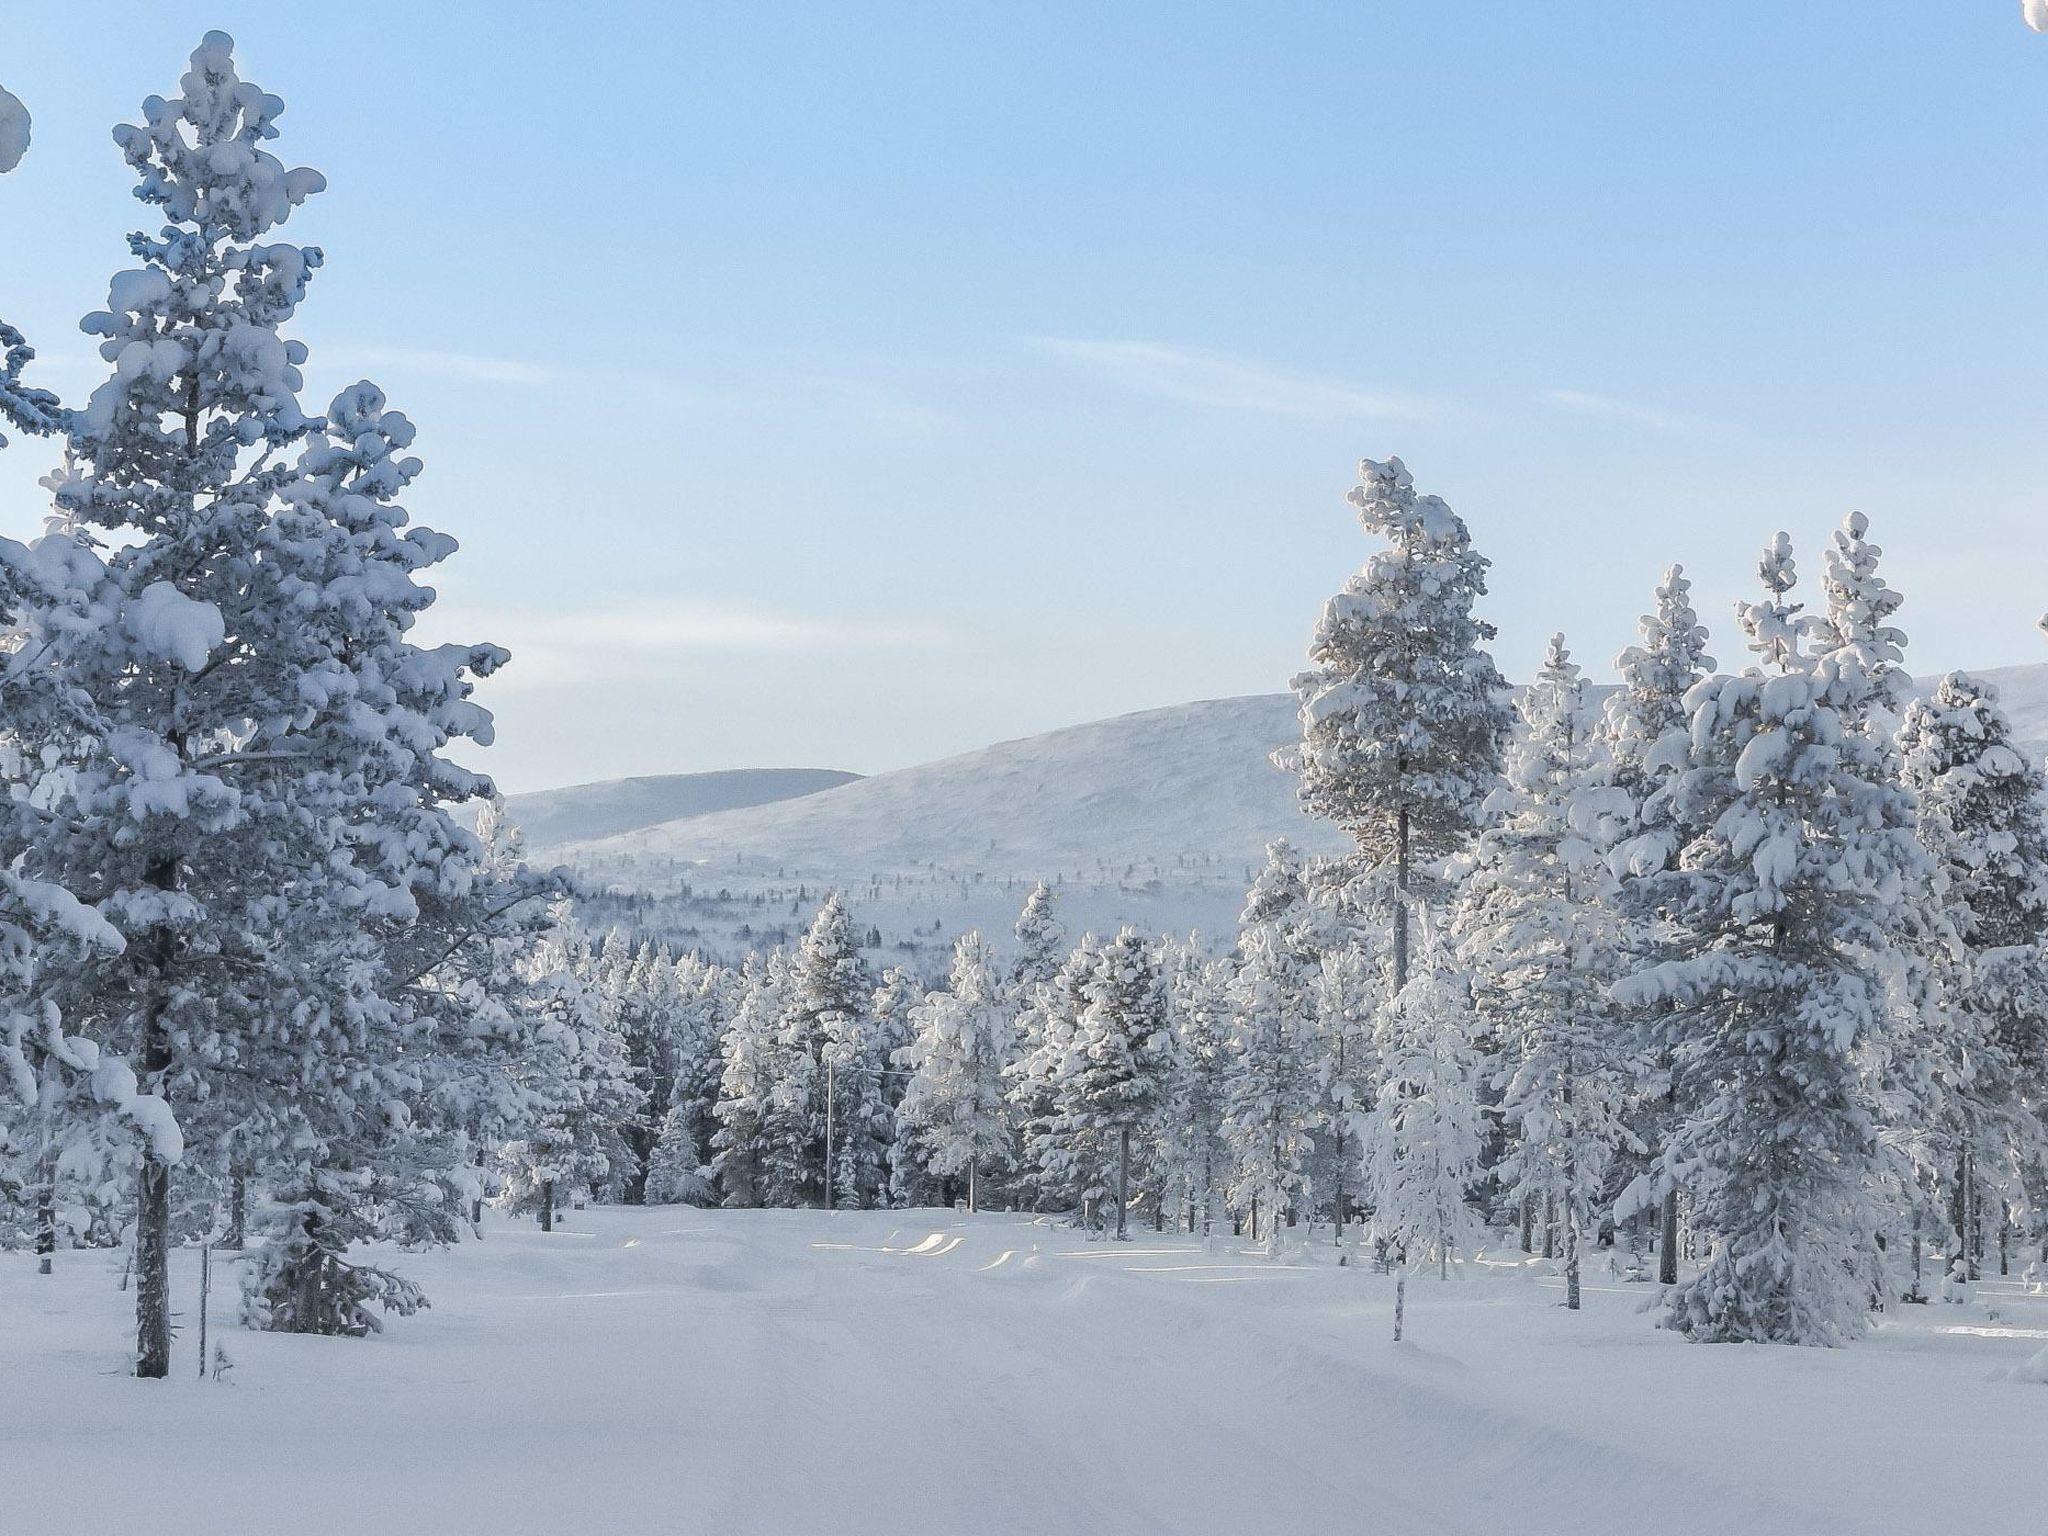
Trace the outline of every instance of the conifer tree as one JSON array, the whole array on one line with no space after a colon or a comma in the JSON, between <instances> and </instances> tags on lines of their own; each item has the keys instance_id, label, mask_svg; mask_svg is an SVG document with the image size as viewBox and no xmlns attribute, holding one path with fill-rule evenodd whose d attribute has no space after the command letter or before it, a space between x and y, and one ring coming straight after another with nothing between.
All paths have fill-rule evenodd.
<instances>
[{"instance_id":1,"label":"conifer tree","mask_svg":"<svg viewBox=\"0 0 2048 1536\"><path fill-rule=\"evenodd\" d=\"M1645 879L1647 900L1686 919L1669 959L1639 968L1616 989L1626 1005L1661 1009L1659 1034L1673 1064L1681 1119L1664 1154L1668 1177L1690 1189L1714 1244L1703 1273L1669 1292L1667 1322L1697 1339L1832 1344L1859 1334L1878 1275L1873 1191L1880 1173L1875 1092L1865 1067L1892 1022L1888 985L1901 972L1902 892L1932 876L1915 834L1911 797L1887 775L1884 749L1857 725L1878 684L1857 646L1809 646L1814 626L1799 615L1789 541L1778 535L1759 562L1767 596L1737 610L1757 663L1739 677L1715 678L1696 687L1688 758L1667 792L1670 823L1688 832L1675 858Z\"/></svg>"},{"instance_id":2,"label":"conifer tree","mask_svg":"<svg viewBox=\"0 0 2048 1536\"><path fill-rule=\"evenodd\" d=\"M1358 1127L1370 1233L1398 1267L1394 1338L1402 1338L1408 1269L1431 1263L1447 1278L1453 1254L1474 1252L1484 1229L1469 1199L1479 1177L1484 1128L1477 1088L1478 1059L1473 1045L1473 1007L1469 980L1452 967L1448 954L1425 923L1420 967L1410 986L1390 1000L1379 1022L1380 1080L1369 1108L1361 1115Z\"/></svg>"},{"instance_id":3,"label":"conifer tree","mask_svg":"<svg viewBox=\"0 0 2048 1536\"><path fill-rule=\"evenodd\" d=\"M815 1159L797 1181L796 1200L861 1207L879 1203L887 1182L887 1148L891 1125L881 1086L884 1064L877 1052L870 1016L874 982L861 955L857 935L840 894L830 893L791 961L789 1005L782 1024L782 1057L786 1084L807 1083L810 1095L800 1104L790 1095L807 1156Z\"/></svg>"},{"instance_id":4,"label":"conifer tree","mask_svg":"<svg viewBox=\"0 0 2048 1536\"><path fill-rule=\"evenodd\" d=\"M1416 860L1434 860L1456 849L1477 825L1482 804L1496 782L1510 722L1506 686L1483 646L1496 632L1471 611L1485 591L1486 561L1473 549L1464 522L1438 497L1419 495L1399 458L1361 463L1361 483L1349 496L1365 529L1387 542L1326 606L1309 649L1310 668L1292 680L1301 708L1303 742L1280 760L1299 774L1303 808L1334 822L1353 837L1367 866L1391 878L1394 987L1406 984L1409 884Z\"/></svg>"},{"instance_id":5,"label":"conifer tree","mask_svg":"<svg viewBox=\"0 0 2048 1536\"><path fill-rule=\"evenodd\" d=\"M981 1175L1007 1164L1013 1152L1004 1092L1004 1074L1010 1050L1010 1025L1001 1000L994 961L980 933L971 930L956 942L946 988L931 994L915 1013L916 1037L896 1058L896 1066L911 1073L897 1114L903 1137L922 1157L928 1173L942 1181L964 1175L969 1211L977 1209Z\"/></svg>"},{"instance_id":6,"label":"conifer tree","mask_svg":"<svg viewBox=\"0 0 2048 1536\"><path fill-rule=\"evenodd\" d=\"M1686 834L1667 813L1667 788L1685 763L1689 744L1689 694L1715 667L1681 566L1672 565L1657 588L1655 610L1638 620L1639 643L1625 649L1615 661L1621 683L1606 699L1601 733L1607 761L1607 795L1589 801L1597 839L1608 850L1629 951L1641 960L1652 958L1679 918L1653 908L1633 877L1638 870L1659 871L1674 857ZM1679 1189L1654 1166L1639 1166L1636 1200L1657 1205L1659 1282L1677 1283ZM1634 1130L1647 1152L1664 1141L1670 1124L1669 1069L1651 1048L1639 1053L1654 1067L1635 1097ZM1633 1021L1640 1045L1657 1032L1653 1020Z\"/></svg>"},{"instance_id":7,"label":"conifer tree","mask_svg":"<svg viewBox=\"0 0 2048 1536\"><path fill-rule=\"evenodd\" d=\"M1019 1018L1017 1047L1006 1071L1006 1090L1015 1139L1020 1149L1021 1183L1035 1211L1071 1209L1079 1199L1079 1164L1067 1127L1072 1078L1079 1066L1080 1021L1087 1007L1099 958L1099 945L1087 934L1067 957L1050 984L1038 990Z\"/></svg>"},{"instance_id":8,"label":"conifer tree","mask_svg":"<svg viewBox=\"0 0 2048 1536\"><path fill-rule=\"evenodd\" d=\"M2031 1177L2037 1185L2048 1143L2042 1117L2048 1098L2048 961L2042 942L2048 931L2048 820L2044 820L2042 771L2017 750L1996 689L1963 673L1949 673L1930 696L1910 704L1898 735L1903 783L1916 795L1919 837L1932 862L1959 948L1946 967L1947 1016L1932 1053L1945 1088L1952 1224L1965 1251L1975 1253L1981 1188L1991 1190L2005 1208L2021 1204Z\"/></svg>"},{"instance_id":9,"label":"conifer tree","mask_svg":"<svg viewBox=\"0 0 2048 1536\"><path fill-rule=\"evenodd\" d=\"M773 1203L767 1129L770 1102L776 1090L780 1066L780 1025L787 998L787 962L779 952L768 956L748 954L740 972L737 1012L721 1039L721 1078L714 1114L718 1127L711 1140L713 1155L711 1166L724 1205L750 1207Z\"/></svg>"},{"instance_id":10,"label":"conifer tree","mask_svg":"<svg viewBox=\"0 0 2048 1536\"><path fill-rule=\"evenodd\" d=\"M1574 818L1603 774L1580 672L1559 634L1551 639L1542 668L1519 702L1523 728L1510 750L1505 784L1492 800L1497 817L1477 840L1453 924L1457 966L1469 977L1495 1045L1502 1092L1499 1113L1511 1132L1510 1154L1498 1172L1509 1195L1556 1212L1570 1310L1579 1306L1581 1261L1613 1153L1633 1140L1624 1116L1634 1065L1608 990L1625 953L1608 870Z\"/></svg>"},{"instance_id":11,"label":"conifer tree","mask_svg":"<svg viewBox=\"0 0 2048 1536\"><path fill-rule=\"evenodd\" d=\"M1309 999L1311 982L1300 957L1285 947L1272 926L1248 929L1237 981L1231 1029L1232 1051L1225 1078L1223 1136L1232 1156L1228 1195L1234 1210L1263 1216L1270 1249L1279 1252L1285 1213L1306 1206L1309 1197L1307 1165L1314 1148L1311 1132L1321 1106L1315 1056L1315 1019Z\"/></svg>"},{"instance_id":12,"label":"conifer tree","mask_svg":"<svg viewBox=\"0 0 2048 1536\"><path fill-rule=\"evenodd\" d=\"M1136 929L1126 928L1099 950L1059 1091L1061 1107L1057 1123L1062 1171L1069 1175L1084 1206L1100 1225L1106 1200L1116 1201L1118 1238L1126 1235L1133 1147L1152 1131L1174 1073L1174 1044L1167 1017L1162 977L1153 951Z\"/></svg>"},{"instance_id":13,"label":"conifer tree","mask_svg":"<svg viewBox=\"0 0 2048 1536\"><path fill-rule=\"evenodd\" d=\"M31 849L24 872L94 896L127 941L123 971L65 991L66 1014L87 1034L135 1061L146 1089L180 1105L209 1169L225 1162L217 1133L260 1126L278 1150L362 1139L400 1105L412 1017L389 997L380 957L388 934L417 921L423 897L459 894L472 878L473 842L445 810L489 785L441 755L458 738L490 739L489 715L469 699L471 680L504 659L494 647L415 647L408 630L434 596L418 575L453 551L453 541L408 523L395 499L419 471L411 424L366 383L345 389L321 418L298 403L305 346L282 336L322 255L269 237L323 182L315 171L287 168L267 148L283 103L239 79L226 35L207 34L174 96L146 101L143 121L114 133L163 228L130 239L137 266L114 275L107 308L84 319L113 373L66 422L71 470L56 489L61 512L107 537L103 578L39 622L53 641L34 656L72 697L92 700L93 729L42 745L73 761L55 827ZM145 1146L137 1188L138 1373L156 1377L169 1368L170 1165Z\"/></svg>"},{"instance_id":14,"label":"conifer tree","mask_svg":"<svg viewBox=\"0 0 2048 1536\"><path fill-rule=\"evenodd\" d=\"M1043 881L1038 881L1026 899L1015 926L1017 953L1009 975L1009 982L1014 996L1024 1000L1035 988L1051 981L1066 953L1065 931L1054 912L1054 900L1051 890Z\"/></svg>"}]
</instances>

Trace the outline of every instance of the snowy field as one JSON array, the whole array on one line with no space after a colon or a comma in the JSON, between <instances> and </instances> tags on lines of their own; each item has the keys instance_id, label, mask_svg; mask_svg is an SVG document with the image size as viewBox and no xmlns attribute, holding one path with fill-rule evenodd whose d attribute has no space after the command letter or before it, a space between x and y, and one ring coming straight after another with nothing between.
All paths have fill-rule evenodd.
<instances>
[{"instance_id":1,"label":"snowy field","mask_svg":"<svg viewBox=\"0 0 2048 1536\"><path fill-rule=\"evenodd\" d=\"M489 1533L1221 1532L1314 1531L1781 1533L2036 1531L2048 1502L2048 1388L2001 1379L2048 1340L2048 1299L1993 1279L1971 1305L1911 1307L1847 1350L1690 1345L1638 1313L1646 1288L1601 1279L1574 1317L1539 1264L1409 1284L1409 1343L1389 1343L1393 1281L1314 1250L1278 1260L1174 1236L1102 1244L1033 1218L939 1212L757 1212L608 1208L574 1213L555 1234L500 1224L480 1243L396 1260L429 1288L434 1309L364 1343L244 1332L231 1326L230 1294L213 1322L236 1365L223 1385L191 1377L195 1254L176 1255L181 1332L172 1380L145 1384L125 1375L132 1297L118 1293L112 1254L62 1253L60 1276L40 1281L27 1254L0 1253L0 1458L11 1530L56 1533L226 1531Z\"/></svg>"}]
</instances>

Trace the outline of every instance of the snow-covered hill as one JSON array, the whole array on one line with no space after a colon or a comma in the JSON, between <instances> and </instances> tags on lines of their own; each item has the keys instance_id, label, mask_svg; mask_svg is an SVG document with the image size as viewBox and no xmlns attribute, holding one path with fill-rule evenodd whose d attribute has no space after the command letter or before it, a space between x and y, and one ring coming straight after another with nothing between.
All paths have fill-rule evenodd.
<instances>
[{"instance_id":1,"label":"snow-covered hill","mask_svg":"<svg viewBox=\"0 0 2048 1536\"><path fill-rule=\"evenodd\" d=\"M1069 927L1104 929L1129 921L1159 932L1195 927L1217 934L1232 927L1246 879L1270 840L1284 836L1310 851L1335 851L1344 841L1334 829L1301 814L1291 779L1271 764L1271 752L1295 740L1299 722L1291 695L1273 694L1213 700L1131 714L1055 731L785 799L595 834L529 838L600 886L651 894L657 902L634 915L686 943L725 953L791 938L824 889L840 887L888 943L928 964L949 939L970 925L1005 938L1018 901L1036 878L1056 882ZM2048 663L1983 670L1979 675L1996 683L2021 741L2037 757L2048 751Z\"/></svg>"},{"instance_id":2,"label":"snow-covered hill","mask_svg":"<svg viewBox=\"0 0 2048 1536\"><path fill-rule=\"evenodd\" d=\"M537 851L622 834L664 823L793 799L853 782L859 775L833 769L755 769L638 777L507 796L506 814L521 830L529 847Z\"/></svg>"},{"instance_id":3,"label":"snow-covered hill","mask_svg":"<svg viewBox=\"0 0 2048 1536\"><path fill-rule=\"evenodd\" d=\"M1068 728L853 782L796 800L713 814L551 850L594 884L657 896L632 917L685 943L722 955L789 939L824 889L840 887L898 955L929 968L952 937L972 926L1006 939L1019 902L1037 878L1057 884L1063 918L1074 932L1134 923L1155 931L1232 927L1246 881L1269 840L1284 835L1313 850L1336 850L1342 838L1298 811L1291 779L1271 764L1269 755L1297 734L1295 703L1285 694L1203 701Z\"/></svg>"},{"instance_id":4,"label":"snow-covered hill","mask_svg":"<svg viewBox=\"0 0 2048 1536\"><path fill-rule=\"evenodd\" d=\"M938 867L1031 877L1088 873L1138 862L1194 857L1238 862L1258 857L1268 839L1283 834L1317 845L1335 845L1329 829L1307 820L1296 807L1293 783L1268 758L1298 732L1295 702L1287 695L1261 695L1203 702L1123 716L1056 731L869 778L789 801L697 817L584 849L593 858L620 851L713 862L735 854L770 857L780 863L889 874Z\"/></svg>"}]
</instances>

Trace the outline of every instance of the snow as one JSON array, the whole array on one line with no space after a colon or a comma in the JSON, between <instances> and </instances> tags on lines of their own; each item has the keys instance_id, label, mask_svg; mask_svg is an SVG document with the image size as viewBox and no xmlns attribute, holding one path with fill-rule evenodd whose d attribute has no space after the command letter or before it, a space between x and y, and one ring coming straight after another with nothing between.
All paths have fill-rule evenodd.
<instances>
[{"instance_id":1,"label":"snow","mask_svg":"<svg viewBox=\"0 0 2048 1536\"><path fill-rule=\"evenodd\" d=\"M127 603L123 617L127 631L143 651L158 660L174 661L188 672L199 672L225 638L225 623L217 605L188 598L168 581L157 581L146 586Z\"/></svg>"},{"instance_id":2,"label":"snow","mask_svg":"<svg viewBox=\"0 0 2048 1536\"><path fill-rule=\"evenodd\" d=\"M852 782L861 776L838 770L789 768L736 770L637 777L506 796L504 813L520 830L530 851L542 852L571 844L633 832L671 821L792 799Z\"/></svg>"},{"instance_id":3,"label":"snow","mask_svg":"<svg viewBox=\"0 0 2048 1536\"><path fill-rule=\"evenodd\" d=\"M0 87L0 175L11 171L19 165L29 146L31 129L30 117L23 103L4 87Z\"/></svg>"},{"instance_id":4,"label":"snow","mask_svg":"<svg viewBox=\"0 0 2048 1536\"><path fill-rule=\"evenodd\" d=\"M1556 1536L1632 1519L1673 1535L1805 1536L2035 1529L2048 1494L2048 1462L2035 1454L2048 1404L2039 1385L2004 1378L2048 1341L2048 1298L1987 1278L1971 1305L1906 1307L1851 1351L1689 1345L1638 1311L1649 1290L1589 1269L1584 1312L1568 1315L1540 1262L1495 1263L1454 1280L1410 1279L1407 1345L1390 1343L1393 1278L1297 1248L1270 1262L1236 1243L1148 1233L1106 1244L1031 1217L943 1212L751 1212L610 1208L569 1213L552 1236L518 1222L447 1252L385 1258L430 1293L433 1308L365 1341L247 1333L231 1328L232 1275L216 1267L212 1331L235 1365L225 1382L196 1380L197 1253L173 1255L180 1330L170 1380L143 1385L122 1374L128 1304L114 1253L60 1253L57 1276L38 1279L29 1253L0 1253L0 1444L7 1448L10 1527L82 1535L216 1530L227 1508L237 1529L535 1536L541 1533L1026 1532L1420 1530ZM290 1472L323 1465L358 1469L331 1491Z\"/></svg>"}]
</instances>

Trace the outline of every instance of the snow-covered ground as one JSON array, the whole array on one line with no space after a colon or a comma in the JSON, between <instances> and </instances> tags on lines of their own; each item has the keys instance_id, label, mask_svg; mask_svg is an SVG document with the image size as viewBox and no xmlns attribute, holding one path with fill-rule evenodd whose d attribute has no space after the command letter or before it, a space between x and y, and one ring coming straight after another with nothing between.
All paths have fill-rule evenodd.
<instances>
[{"instance_id":1,"label":"snow-covered ground","mask_svg":"<svg viewBox=\"0 0 2048 1536\"><path fill-rule=\"evenodd\" d=\"M1506 1263L1451 1282L1411 1281L1408 1344L1388 1341L1393 1281L1315 1250L1279 1259L1139 1230L1130 1244L1098 1243L1028 1216L610 1209L576 1212L551 1236L517 1223L451 1251L394 1260L428 1287L434 1309L361 1343L220 1331L236 1364L227 1383L193 1380L193 1253L176 1255L182 1330L173 1379L145 1385L122 1374L128 1304L111 1254L61 1254L59 1276L39 1280L28 1254L0 1253L0 1529L57 1533L222 1531L520 1533L1217 1532L1726 1532L1749 1536L2037 1530L2048 1501L2048 1388L2001 1379L2048 1340L2048 1299L1990 1280L1972 1305L1909 1307L1860 1345L1835 1351L1686 1344L1638 1312L1648 1287L1603 1279L1573 1316L1540 1264Z\"/></svg>"}]
</instances>

